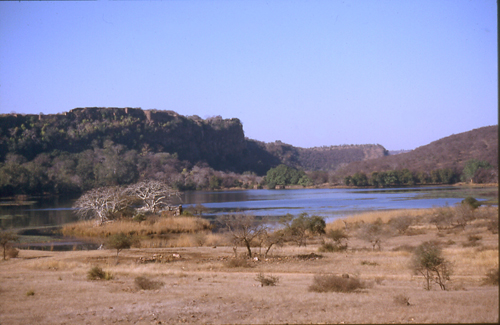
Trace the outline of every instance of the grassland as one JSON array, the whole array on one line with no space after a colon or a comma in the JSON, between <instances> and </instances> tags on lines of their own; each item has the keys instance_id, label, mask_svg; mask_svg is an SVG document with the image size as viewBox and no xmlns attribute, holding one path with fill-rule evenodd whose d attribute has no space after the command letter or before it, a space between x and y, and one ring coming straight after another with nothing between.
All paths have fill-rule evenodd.
<instances>
[{"instance_id":1,"label":"grassland","mask_svg":"<svg viewBox=\"0 0 500 325\"><path fill-rule=\"evenodd\" d=\"M291 244L273 248L267 258L259 255L265 248L253 247L256 258L234 263L233 251L226 237L219 234L213 234L202 227L197 231L166 234L164 248L155 248L147 241L141 247L122 251L116 265L116 250L105 250L61 252L21 250L18 256L0 263L0 324L171 324L176 323L209 324L362 323L499 323L499 287L488 281L487 274L493 269L498 270L498 233L487 226L493 217L498 218L498 208L481 208L480 217L465 228L453 228L439 231L430 221L436 210L411 210L368 213L347 218L327 225L327 229L346 229L350 237L347 251L327 253L317 251L325 239L320 237L309 238L306 247L298 247ZM423 277L413 274L409 266L413 248L428 240L439 241L445 258L454 265L449 289L444 291L435 286L429 291L424 290ZM372 250L371 244L355 234L361 224L378 223L388 227L393 219L407 215L413 222L406 233L388 233L383 237L380 250ZM311 291L310 287L318 275L344 275L361 281L365 288L348 293ZM87 280L88 272L95 266L102 268L110 280ZM258 279L263 276L279 279L275 286L262 286Z\"/></svg>"}]
</instances>

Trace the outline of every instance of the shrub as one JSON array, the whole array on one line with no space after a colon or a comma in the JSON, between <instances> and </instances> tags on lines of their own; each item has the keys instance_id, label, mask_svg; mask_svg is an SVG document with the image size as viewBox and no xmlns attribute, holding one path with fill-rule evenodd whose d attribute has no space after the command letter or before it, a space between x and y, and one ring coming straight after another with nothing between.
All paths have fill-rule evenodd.
<instances>
[{"instance_id":1,"label":"shrub","mask_svg":"<svg viewBox=\"0 0 500 325\"><path fill-rule=\"evenodd\" d=\"M8 247L6 252L6 256L9 258L16 258L18 256L19 252L19 250L13 247Z\"/></svg>"},{"instance_id":2,"label":"shrub","mask_svg":"<svg viewBox=\"0 0 500 325\"><path fill-rule=\"evenodd\" d=\"M378 263L364 260L362 262L361 260L361 265L377 266L379 265Z\"/></svg>"},{"instance_id":3,"label":"shrub","mask_svg":"<svg viewBox=\"0 0 500 325\"><path fill-rule=\"evenodd\" d=\"M3 258L5 261L7 254L7 250L10 243L18 240L18 236L15 234L11 232L0 232L0 246L4 247L3 248Z\"/></svg>"},{"instance_id":4,"label":"shrub","mask_svg":"<svg viewBox=\"0 0 500 325\"><path fill-rule=\"evenodd\" d=\"M243 258L236 258L232 259L228 259L230 260L226 261L225 266L229 268L237 268L241 267L245 268L247 267L251 267L251 266L247 259Z\"/></svg>"},{"instance_id":5,"label":"shrub","mask_svg":"<svg viewBox=\"0 0 500 325\"><path fill-rule=\"evenodd\" d=\"M26 296L34 296L35 294L34 290L30 290L26 292Z\"/></svg>"},{"instance_id":6,"label":"shrub","mask_svg":"<svg viewBox=\"0 0 500 325\"><path fill-rule=\"evenodd\" d=\"M310 291L317 292L339 292L346 293L353 292L357 290L362 289L366 287L364 283L360 280L356 278L350 278L333 275L316 275L313 280L313 284L309 288Z\"/></svg>"},{"instance_id":7,"label":"shrub","mask_svg":"<svg viewBox=\"0 0 500 325\"><path fill-rule=\"evenodd\" d=\"M98 266L93 266L87 273L87 279L90 280L109 280L113 279L113 275L109 272L105 272L103 269Z\"/></svg>"},{"instance_id":8,"label":"shrub","mask_svg":"<svg viewBox=\"0 0 500 325\"><path fill-rule=\"evenodd\" d=\"M159 281L154 281L142 276L140 276L135 278L134 282L137 287L142 290L155 290L161 288L164 284L163 282Z\"/></svg>"},{"instance_id":9,"label":"shrub","mask_svg":"<svg viewBox=\"0 0 500 325\"><path fill-rule=\"evenodd\" d=\"M463 247L474 247L478 245L479 244L478 241L480 241L482 238L482 236L478 235L469 235L468 238L468 242L462 244Z\"/></svg>"},{"instance_id":10,"label":"shrub","mask_svg":"<svg viewBox=\"0 0 500 325\"><path fill-rule=\"evenodd\" d=\"M329 242L323 243L323 244L319 249L320 252L336 252L343 251L347 250L348 246L348 235L341 229L330 229L326 234L327 238L332 240L333 242L327 243Z\"/></svg>"},{"instance_id":11,"label":"shrub","mask_svg":"<svg viewBox=\"0 0 500 325\"><path fill-rule=\"evenodd\" d=\"M411 217L406 215L404 215L391 219L389 222L390 226L397 230L400 234L405 234L408 229L412 224L413 221Z\"/></svg>"},{"instance_id":12,"label":"shrub","mask_svg":"<svg viewBox=\"0 0 500 325\"><path fill-rule=\"evenodd\" d=\"M480 205L481 207L481 203L474 198L469 196L470 197L466 197L465 199L461 201L461 204L464 204L469 206L473 209L477 209Z\"/></svg>"},{"instance_id":13,"label":"shrub","mask_svg":"<svg viewBox=\"0 0 500 325\"><path fill-rule=\"evenodd\" d=\"M116 257L117 257L116 263L118 264L118 255L121 250L125 249L129 249L132 245L136 245L138 240L135 238L130 237L132 236L128 236L123 233L118 233L112 235L107 238L106 242L106 246L113 249L116 249L117 253Z\"/></svg>"},{"instance_id":14,"label":"shrub","mask_svg":"<svg viewBox=\"0 0 500 325\"><path fill-rule=\"evenodd\" d=\"M494 268L496 269L491 269L487 272L486 277L483 282L483 284L488 285L499 285L499 268Z\"/></svg>"},{"instance_id":15,"label":"shrub","mask_svg":"<svg viewBox=\"0 0 500 325\"><path fill-rule=\"evenodd\" d=\"M273 276L265 276L264 274L260 273L259 273L256 278L256 281L260 282L262 287L265 286L276 286L276 285L279 281L279 277Z\"/></svg>"},{"instance_id":16,"label":"shrub","mask_svg":"<svg viewBox=\"0 0 500 325\"><path fill-rule=\"evenodd\" d=\"M410 306L409 297L407 295L401 294L399 294L394 297L394 302L399 305L401 305Z\"/></svg>"},{"instance_id":17,"label":"shrub","mask_svg":"<svg viewBox=\"0 0 500 325\"><path fill-rule=\"evenodd\" d=\"M446 283L450 278L452 268L450 263L444 258L442 256L441 248L439 247L439 243L430 241L431 242L424 242L416 248L411 261L411 267L415 273L419 273L424 276L426 283L425 289L430 291L431 280L438 284L442 290L446 290Z\"/></svg>"}]
</instances>

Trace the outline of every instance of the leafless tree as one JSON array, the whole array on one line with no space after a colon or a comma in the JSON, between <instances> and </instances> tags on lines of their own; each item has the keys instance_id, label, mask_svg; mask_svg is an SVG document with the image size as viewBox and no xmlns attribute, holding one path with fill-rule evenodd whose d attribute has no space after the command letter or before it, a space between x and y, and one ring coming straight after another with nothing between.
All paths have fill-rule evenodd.
<instances>
[{"instance_id":1,"label":"leafless tree","mask_svg":"<svg viewBox=\"0 0 500 325\"><path fill-rule=\"evenodd\" d=\"M155 213L159 211L162 208L171 204L174 198L180 199L180 193L169 186L166 183L155 180L147 180L129 186L127 189L127 193L128 193L139 198L143 201L145 210Z\"/></svg>"},{"instance_id":2,"label":"leafless tree","mask_svg":"<svg viewBox=\"0 0 500 325\"><path fill-rule=\"evenodd\" d=\"M356 234L357 238L370 242L372 245L372 249L375 250L375 247L378 247L378 250L381 250L381 244L384 239L390 235L388 229L385 229L381 223L376 222L374 223L370 223L362 224L359 228Z\"/></svg>"},{"instance_id":3,"label":"leafless tree","mask_svg":"<svg viewBox=\"0 0 500 325\"><path fill-rule=\"evenodd\" d=\"M114 214L127 207L129 201L125 194L124 188L116 187L102 187L100 188L93 189L83 194L75 203L73 207L77 209L77 215L83 219L95 219L97 225L101 225L105 222L111 219Z\"/></svg>"},{"instance_id":4,"label":"leafless tree","mask_svg":"<svg viewBox=\"0 0 500 325\"><path fill-rule=\"evenodd\" d=\"M229 215L220 217L221 223L225 225L231 236L235 245L234 250L236 256L236 249L237 245L242 244L247 248L248 256L252 258L251 244L253 240L265 233L266 227L263 223L256 220L255 216L242 214L243 215Z\"/></svg>"}]
</instances>

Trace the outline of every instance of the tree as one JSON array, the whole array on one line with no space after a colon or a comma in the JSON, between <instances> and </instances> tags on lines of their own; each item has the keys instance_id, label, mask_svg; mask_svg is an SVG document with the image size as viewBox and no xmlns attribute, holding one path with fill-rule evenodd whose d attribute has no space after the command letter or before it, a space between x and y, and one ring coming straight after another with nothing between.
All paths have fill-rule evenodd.
<instances>
[{"instance_id":1,"label":"tree","mask_svg":"<svg viewBox=\"0 0 500 325\"><path fill-rule=\"evenodd\" d=\"M106 246L112 249L116 249L117 251L116 260L116 264L118 264L118 255L120 251L124 249L128 249L135 243L133 239L123 233L118 233L112 235L107 238L106 242Z\"/></svg>"},{"instance_id":2,"label":"tree","mask_svg":"<svg viewBox=\"0 0 500 325\"><path fill-rule=\"evenodd\" d=\"M235 245L233 249L235 253L235 257L237 257L237 245L242 244L247 248L248 257L252 258L251 244L253 240L263 235L266 231L266 227L263 223L258 221L253 215L227 215L220 218L222 224L224 224L226 228L232 236L233 242Z\"/></svg>"},{"instance_id":3,"label":"tree","mask_svg":"<svg viewBox=\"0 0 500 325\"><path fill-rule=\"evenodd\" d=\"M392 219L388 223L401 234L404 234L412 224L413 221L411 217L407 215L403 215Z\"/></svg>"},{"instance_id":4,"label":"tree","mask_svg":"<svg viewBox=\"0 0 500 325\"><path fill-rule=\"evenodd\" d=\"M269 188L273 188L277 185L294 185L298 184L301 179L303 184L307 184L309 182L308 178L302 178L307 177L304 172L288 166L283 164L281 164L278 166L267 171L266 178L265 178Z\"/></svg>"},{"instance_id":5,"label":"tree","mask_svg":"<svg viewBox=\"0 0 500 325\"><path fill-rule=\"evenodd\" d=\"M368 184L368 179L365 173L362 173L358 172L353 175L351 181L354 186L367 186Z\"/></svg>"},{"instance_id":6,"label":"tree","mask_svg":"<svg viewBox=\"0 0 500 325\"><path fill-rule=\"evenodd\" d=\"M349 236L347 235L343 229L330 229L326 234L326 238L331 239L333 242L333 251L342 251L347 250L348 244L348 240Z\"/></svg>"},{"instance_id":7,"label":"tree","mask_svg":"<svg viewBox=\"0 0 500 325\"><path fill-rule=\"evenodd\" d=\"M144 205L143 208L147 211L154 213L158 212L161 208L167 206L172 203L174 197L175 198L180 199L180 193L169 186L166 183L155 180L147 180L129 186L126 192L141 199Z\"/></svg>"},{"instance_id":8,"label":"tree","mask_svg":"<svg viewBox=\"0 0 500 325\"><path fill-rule=\"evenodd\" d=\"M116 187L103 187L90 190L83 195L75 202L74 206L77 210L77 215L83 219L95 219L97 225L102 225L103 223L112 219L113 215L128 206L129 200L126 196L123 188L114 186Z\"/></svg>"},{"instance_id":9,"label":"tree","mask_svg":"<svg viewBox=\"0 0 500 325\"><path fill-rule=\"evenodd\" d=\"M387 235L382 226L381 222L376 222L374 223L370 223L362 224L359 229L356 236L361 239L370 242L372 245L372 250L374 250L377 246L379 251L381 248L381 244L383 237Z\"/></svg>"},{"instance_id":10,"label":"tree","mask_svg":"<svg viewBox=\"0 0 500 325\"><path fill-rule=\"evenodd\" d=\"M441 250L437 243L429 241L423 243L417 247L412 257L411 266L415 273L419 273L424 276L426 282L425 289L430 291L430 286L432 281L438 284L442 290L446 290L446 283L450 278L452 270L451 264L443 257Z\"/></svg>"},{"instance_id":11,"label":"tree","mask_svg":"<svg viewBox=\"0 0 500 325\"><path fill-rule=\"evenodd\" d=\"M11 232L0 232L0 246L2 246L3 250L3 260L6 260L6 251L8 246L10 242L13 242L18 240L18 236L15 234Z\"/></svg>"},{"instance_id":12,"label":"tree","mask_svg":"<svg viewBox=\"0 0 500 325\"><path fill-rule=\"evenodd\" d=\"M474 176L479 169L487 169L491 168L491 165L486 161L482 161L475 159L469 159L465 164L462 172L461 179L464 182L471 182L472 184Z\"/></svg>"},{"instance_id":13,"label":"tree","mask_svg":"<svg viewBox=\"0 0 500 325\"><path fill-rule=\"evenodd\" d=\"M293 241L297 243L299 247L302 246L306 246L306 239L309 234L313 235L316 234L320 235L325 233L326 224L323 217L318 216L314 216L310 217L305 211L298 216L294 216L290 214L288 214L280 219L280 223L284 226L284 230L288 239Z\"/></svg>"}]
</instances>

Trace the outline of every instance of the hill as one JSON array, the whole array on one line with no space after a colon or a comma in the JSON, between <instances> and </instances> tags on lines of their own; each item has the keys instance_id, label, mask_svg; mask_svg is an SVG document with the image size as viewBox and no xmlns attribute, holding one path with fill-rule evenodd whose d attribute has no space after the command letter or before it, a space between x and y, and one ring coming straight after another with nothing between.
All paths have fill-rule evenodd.
<instances>
[{"instance_id":1,"label":"hill","mask_svg":"<svg viewBox=\"0 0 500 325\"><path fill-rule=\"evenodd\" d=\"M466 162L472 159L487 161L498 170L498 125L494 125L476 129L466 132L449 136L420 147L409 152L363 161L353 162L337 171L339 175L351 175L357 173L371 174L373 172L407 169L414 172L428 172L432 170L448 168L456 172L461 172Z\"/></svg>"},{"instance_id":2,"label":"hill","mask_svg":"<svg viewBox=\"0 0 500 325\"><path fill-rule=\"evenodd\" d=\"M332 170L351 162L385 155L386 151L381 145L358 145L317 148L299 148L280 142L267 143L245 138L241 122L238 118L224 119L219 116L203 119L197 116L182 116L173 111L145 110L138 108L114 108L89 107L76 109L60 114L40 115L6 114L0 115L0 195L52 193L77 193L98 186L121 185L147 178L163 179L185 189L230 187L235 186L255 186L256 176L265 175L268 170L283 163L296 168L311 170ZM235 175L228 177L228 173L246 174L247 180Z\"/></svg>"}]
</instances>

